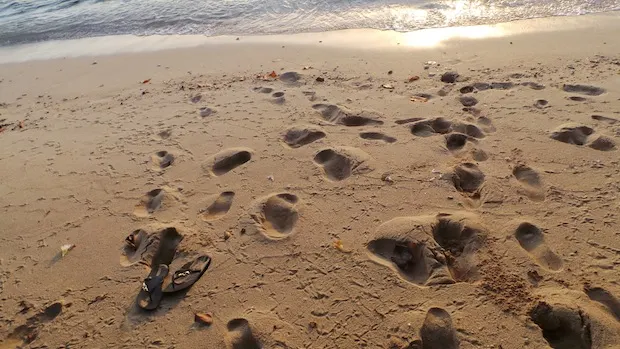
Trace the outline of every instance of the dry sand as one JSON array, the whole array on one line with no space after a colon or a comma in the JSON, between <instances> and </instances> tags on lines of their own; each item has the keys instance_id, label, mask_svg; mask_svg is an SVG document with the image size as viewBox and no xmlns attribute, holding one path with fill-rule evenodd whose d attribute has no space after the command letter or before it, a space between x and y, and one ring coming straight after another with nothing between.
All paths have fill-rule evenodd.
<instances>
[{"instance_id":1,"label":"dry sand","mask_svg":"<svg viewBox=\"0 0 620 349\"><path fill-rule=\"evenodd\" d=\"M259 42L252 38L220 39L200 47L153 52L0 64L0 118L5 125L0 134L0 243L0 348L57 348L425 348L620 348L620 223L618 219L620 204L620 22L616 15L586 16L587 24L575 27L576 18L518 22L515 26L533 25L555 29L476 40L448 40L430 48L418 48L394 43L404 36L385 34L385 45L352 47L326 33L309 36L315 43ZM154 252L151 245L134 253L124 239L139 228L153 238L165 228L175 228L182 236L171 271L198 253L211 255L210 270L187 292L163 298L159 309L149 313L136 309L135 300ZM212 313L212 326L194 324L194 313ZM60 245L77 245L62 258Z\"/></svg>"}]
</instances>

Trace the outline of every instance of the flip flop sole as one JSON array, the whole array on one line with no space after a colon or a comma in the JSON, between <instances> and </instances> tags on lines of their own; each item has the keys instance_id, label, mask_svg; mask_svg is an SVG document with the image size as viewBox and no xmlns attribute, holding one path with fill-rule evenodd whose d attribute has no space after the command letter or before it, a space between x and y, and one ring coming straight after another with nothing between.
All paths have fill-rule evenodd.
<instances>
[{"instance_id":1,"label":"flip flop sole","mask_svg":"<svg viewBox=\"0 0 620 349\"><path fill-rule=\"evenodd\" d=\"M165 286L163 290L164 293L171 293L180 291L189 288L199 280L210 266L211 258L206 255L202 255L191 261L186 263L173 274L173 278L170 283Z\"/></svg>"},{"instance_id":2,"label":"flip flop sole","mask_svg":"<svg viewBox=\"0 0 620 349\"><path fill-rule=\"evenodd\" d=\"M163 297L162 284L169 272L168 265L162 264L156 269L156 272L147 277L143 283L142 288L136 298L136 304L141 308L145 310L155 310L159 305Z\"/></svg>"}]
</instances>

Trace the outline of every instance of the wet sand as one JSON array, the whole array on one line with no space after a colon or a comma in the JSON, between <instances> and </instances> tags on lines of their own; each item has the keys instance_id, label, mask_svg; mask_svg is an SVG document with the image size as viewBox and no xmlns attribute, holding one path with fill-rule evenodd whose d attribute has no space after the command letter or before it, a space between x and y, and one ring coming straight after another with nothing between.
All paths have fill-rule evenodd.
<instances>
[{"instance_id":1,"label":"wet sand","mask_svg":"<svg viewBox=\"0 0 620 349\"><path fill-rule=\"evenodd\" d=\"M313 34L300 39L220 38L190 48L0 64L0 174L0 242L0 348L292 348L619 348L620 187L620 23L614 15L516 22L514 28L547 28L474 39L452 38L419 48L402 36L368 35L368 45L339 45L344 33ZM164 296L157 310L146 312L136 307L136 297L155 260L163 261L168 252L170 275L197 256L208 255L212 260L207 272L189 289ZM195 323L195 313L211 314L211 326ZM363 42L365 30L348 41ZM165 234L181 235L168 245ZM76 245L62 256L61 245Z\"/></svg>"}]
</instances>

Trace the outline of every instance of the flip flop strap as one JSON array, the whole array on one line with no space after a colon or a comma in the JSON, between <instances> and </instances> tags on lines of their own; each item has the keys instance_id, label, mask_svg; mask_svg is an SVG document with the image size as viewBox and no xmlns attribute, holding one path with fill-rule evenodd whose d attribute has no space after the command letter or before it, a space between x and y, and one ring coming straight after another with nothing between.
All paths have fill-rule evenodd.
<instances>
[{"instance_id":1,"label":"flip flop strap","mask_svg":"<svg viewBox=\"0 0 620 349\"><path fill-rule=\"evenodd\" d=\"M176 280L179 278L187 276L193 273L197 273L200 271L192 270L187 269L189 270L182 270L184 271L179 270L174 273L172 279L172 283L175 284L176 284Z\"/></svg>"},{"instance_id":2,"label":"flip flop strap","mask_svg":"<svg viewBox=\"0 0 620 349\"><path fill-rule=\"evenodd\" d=\"M125 238L125 242L132 246L134 248L136 248L135 240L135 236L134 235L130 235Z\"/></svg>"},{"instance_id":3,"label":"flip flop strap","mask_svg":"<svg viewBox=\"0 0 620 349\"><path fill-rule=\"evenodd\" d=\"M144 280L142 284L142 288L149 296L150 299L151 297L153 289L154 291L157 287L161 287L161 286L163 279L164 278L157 276L153 276L155 277L148 277Z\"/></svg>"}]
</instances>

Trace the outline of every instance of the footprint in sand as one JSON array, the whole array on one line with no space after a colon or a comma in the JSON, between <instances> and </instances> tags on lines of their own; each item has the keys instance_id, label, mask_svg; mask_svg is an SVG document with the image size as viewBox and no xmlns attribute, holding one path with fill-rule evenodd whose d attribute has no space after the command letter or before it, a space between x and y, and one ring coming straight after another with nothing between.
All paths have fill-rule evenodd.
<instances>
[{"instance_id":1,"label":"footprint in sand","mask_svg":"<svg viewBox=\"0 0 620 349\"><path fill-rule=\"evenodd\" d=\"M200 108L199 109L199 113L200 117L205 118L212 115L216 112L215 109L208 107L202 107Z\"/></svg>"},{"instance_id":2,"label":"footprint in sand","mask_svg":"<svg viewBox=\"0 0 620 349\"><path fill-rule=\"evenodd\" d=\"M542 331L543 336L547 341L552 349L589 349L593 348L592 344L591 323L589 318L582 310L575 306L560 304L550 304L546 302L539 302L529 313L530 318Z\"/></svg>"},{"instance_id":3,"label":"footprint in sand","mask_svg":"<svg viewBox=\"0 0 620 349\"><path fill-rule=\"evenodd\" d=\"M592 115L591 118L598 121L607 123L608 124L613 125L617 123L620 123L620 120L609 117L604 116L600 115Z\"/></svg>"},{"instance_id":4,"label":"footprint in sand","mask_svg":"<svg viewBox=\"0 0 620 349\"><path fill-rule=\"evenodd\" d=\"M172 130L164 130L157 133L157 136L162 139L168 139L172 134Z\"/></svg>"},{"instance_id":5,"label":"footprint in sand","mask_svg":"<svg viewBox=\"0 0 620 349\"><path fill-rule=\"evenodd\" d=\"M201 101L202 100L202 96L201 94L197 94L193 96L189 99L191 103L197 103Z\"/></svg>"},{"instance_id":6,"label":"footprint in sand","mask_svg":"<svg viewBox=\"0 0 620 349\"><path fill-rule=\"evenodd\" d=\"M273 93L274 89L270 87L265 87L260 86L252 88L254 89L252 90L257 93L266 94L271 94L271 98L269 99L272 103L280 105L285 103L285 93L280 91L281 92L274 92Z\"/></svg>"},{"instance_id":7,"label":"footprint in sand","mask_svg":"<svg viewBox=\"0 0 620 349\"><path fill-rule=\"evenodd\" d=\"M252 312L234 318L227 322L224 332L224 340L225 348L230 349L256 349L267 348L274 349L297 348L307 347L307 343L302 343L303 339L299 335L299 329L295 328L293 324L282 320L279 316L270 311L264 312L260 310L253 309Z\"/></svg>"},{"instance_id":8,"label":"footprint in sand","mask_svg":"<svg viewBox=\"0 0 620 349\"><path fill-rule=\"evenodd\" d=\"M452 277L458 281L467 281L477 279L478 275L475 253L482 245L488 234L486 229L479 222L478 218L473 215L457 212L449 214L445 213L440 213L435 216L435 221L431 225L431 230L434 240L447 252L448 264Z\"/></svg>"},{"instance_id":9,"label":"footprint in sand","mask_svg":"<svg viewBox=\"0 0 620 349\"><path fill-rule=\"evenodd\" d=\"M139 263L147 266L158 265L163 261L169 264L174 257L176 248L184 237L173 227L169 227L162 229L161 226L152 226L142 229L138 229L129 234L125 239L121 254L120 261L121 266L127 267Z\"/></svg>"},{"instance_id":10,"label":"footprint in sand","mask_svg":"<svg viewBox=\"0 0 620 349\"><path fill-rule=\"evenodd\" d=\"M476 82L478 83L474 83L473 86L476 90L480 91L484 91L487 90L492 89L492 86L488 83L480 82Z\"/></svg>"},{"instance_id":11,"label":"footprint in sand","mask_svg":"<svg viewBox=\"0 0 620 349\"><path fill-rule=\"evenodd\" d=\"M127 267L138 263L142 263L148 265L159 245L159 235L157 234L147 232L145 229L137 229L128 235L125 239L121 254L120 261L121 266Z\"/></svg>"},{"instance_id":12,"label":"footprint in sand","mask_svg":"<svg viewBox=\"0 0 620 349\"><path fill-rule=\"evenodd\" d=\"M326 137L326 133L319 127L310 125L297 125L288 129L282 138L284 143L291 148L298 148L305 145L309 144Z\"/></svg>"},{"instance_id":13,"label":"footprint in sand","mask_svg":"<svg viewBox=\"0 0 620 349\"><path fill-rule=\"evenodd\" d=\"M588 147L589 147L596 150L603 151L610 151L616 149L616 145L614 140L609 137L603 135L599 135L593 140L589 142Z\"/></svg>"},{"instance_id":14,"label":"footprint in sand","mask_svg":"<svg viewBox=\"0 0 620 349\"><path fill-rule=\"evenodd\" d=\"M542 90L546 88L544 85L534 82L522 82L521 85L529 87L534 90Z\"/></svg>"},{"instance_id":15,"label":"footprint in sand","mask_svg":"<svg viewBox=\"0 0 620 349\"><path fill-rule=\"evenodd\" d=\"M535 107L539 109L544 109L550 106L548 101L543 99L540 99L535 101L534 106Z\"/></svg>"},{"instance_id":16,"label":"footprint in sand","mask_svg":"<svg viewBox=\"0 0 620 349\"><path fill-rule=\"evenodd\" d=\"M456 152L464 148L468 141L473 141L473 139L466 134L458 133L451 133L445 136L446 143L446 147L449 151Z\"/></svg>"},{"instance_id":17,"label":"footprint in sand","mask_svg":"<svg viewBox=\"0 0 620 349\"><path fill-rule=\"evenodd\" d=\"M449 150L457 150L463 148L468 137L476 138L477 139L486 137L484 133L478 126L470 123L460 122L453 122L442 117L437 117L437 118L417 120L409 126L411 133L420 137L427 137L439 134L447 134L448 146ZM453 134L462 134L465 136L451 136L452 132L456 132Z\"/></svg>"},{"instance_id":18,"label":"footprint in sand","mask_svg":"<svg viewBox=\"0 0 620 349\"><path fill-rule=\"evenodd\" d=\"M401 125L415 122L423 120L425 120L425 118L413 117L415 118L411 118L396 120L395 122L396 124Z\"/></svg>"},{"instance_id":19,"label":"footprint in sand","mask_svg":"<svg viewBox=\"0 0 620 349\"><path fill-rule=\"evenodd\" d=\"M546 244L542 230L533 224L528 222L523 222L518 225L513 234L520 245L538 264L547 269L553 271L558 271L562 269L563 265L562 259L553 252Z\"/></svg>"},{"instance_id":20,"label":"footprint in sand","mask_svg":"<svg viewBox=\"0 0 620 349\"><path fill-rule=\"evenodd\" d=\"M442 117L438 117L430 119L423 119L414 123L410 125L410 131L413 135L421 137L427 137L432 136L438 134L446 134L452 132L452 122Z\"/></svg>"},{"instance_id":21,"label":"footprint in sand","mask_svg":"<svg viewBox=\"0 0 620 349\"><path fill-rule=\"evenodd\" d=\"M384 134L380 132L363 132L359 134L362 139L371 140L382 141L388 143L392 143L396 142L397 139L393 137Z\"/></svg>"},{"instance_id":22,"label":"footprint in sand","mask_svg":"<svg viewBox=\"0 0 620 349\"><path fill-rule=\"evenodd\" d=\"M271 102L275 104L280 104L278 105L284 104L285 101L284 92L276 92L271 95L271 98L272 96Z\"/></svg>"},{"instance_id":23,"label":"footprint in sand","mask_svg":"<svg viewBox=\"0 0 620 349\"><path fill-rule=\"evenodd\" d=\"M588 101L589 99L584 97L578 96L569 96L568 99L573 101L582 102Z\"/></svg>"},{"instance_id":24,"label":"footprint in sand","mask_svg":"<svg viewBox=\"0 0 620 349\"><path fill-rule=\"evenodd\" d=\"M459 91L461 94L465 94L472 93L476 90L475 89L474 87L470 85L466 85L459 89Z\"/></svg>"},{"instance_id":25,"label":"footprint in sand","mask_svg":"<svg viewBox=\"0 0 620 349\"><path fill-rule=\"evenodd\" d=\"M208 163L209 163L209 172L215 176L221 176L246 163L251 160L253 150L248 148L230 148L222 151L213 156Z\"/></svg>"},{"instance_id":26,"label":"footprint in sand","mask_svg":"<svg viewBox=\"0 0 620 349\"><path fill-rule=\"evenodd\" d=\"M164 169L170 166L174 163L175 157L170 153L164 150L165 151L159 151L155 153L155 154L151 156L152 161L155 165L157 170L158 169Z\"/></svg>"},{"instance_id":27,"label":"footprint in sand","mask_svg":"<svg viewBox=\"0 0 620 349\"><path fill-rule=\"evenodd\" d=\"M596 137L589 137L594 134L594 129L583 125L568 123L560 126L553 131L551 133L550 137L555 140L565 143L582 146L585 145L593 149L601 151L608 151L615 150L616 146L615 141L611 138L604 135L597 135ZM590 138L594 138L591 142Z\"/></svg>"},{"instance_id":28,"label":"footprint in sand","mask_svg":"<svg viewBox=\"0 0 620 349\"><path fill-rule=\"evenodd\" d=\"M496 129L491 119L485 116L479 116L476 121L479 125L482 125L482 128L485 133L492 133L496 131Z\"/></svg>"},{"instance_id":29,"label":"footprint in sand","mask_svg":"<svg viewBox=\"0 0 620 349\"><path fill-rule=\"evenodd\" d=\"M482 110L479 109L475 107L465 107L461 109L463 110L461 111L466 112L476 117L480 116L482 114Z\"/></svg>"},{"instance_id":30,"label":"footprint in sand","mask_svg":"<svg viewBox=\"0 0 620 349\"><path fill-rule=\"evenodd\" d=\"M158 188L150 191L142 198L139 204L137 204L134 210L134 215L141 217L146 217L152 214L160 208L165 197L167 193L162 189Z\"/></svg>"},{"instance_id":31,"label":"footprint in sand","mask_svg":"<svg viewBox=\"0 0 620 349\"><path fill-rule=\"evenodd\" d=\"M450 315L445 309L434 307L428 310L424 321L420 331L420 335L422 343L422 349L459 349L459 341Z\"/></svg>"},{"instance_id":32,"label":"footprint in sand","mask_svg":"<svg viewBox=\"0 0 620 349\"><path fill-rule=\"evenodd\" d=\"M377 119L378 115L370 112L364 111L357 113L348 110L343 107L340 107L336 105L326 104L314 104L312 108L319 112L323 119L329 122L346 126L353 127L373 125L381 125L385 122Z\"/></svg>"},{"instance_id":33,"label":"footprint in sand","mask_svg":"<svg viewBox=\"0 0 620 349\"><path fill-rule=\"evenodd\" d=\"M551 348L558 349L608 349L617 348L620 331L620 322L607 305L600 303L599 296L606 303L610 295L607 291L597 287L585 286L585 293L566 289L546 287L537 289L532 293L539 301L534 304L528 313L529 317L541 330L542 337L546 340Z\"/></svg>"},{"instance_id":34,"label":"footprint in sand","mask_svg":"<svg viewBox=\"0 0 620 349\"><path fill-rule=\"evenodd\" d=\"M301 78L300 74L296 72L285 72L279 76L280 81L281 81L288 84L294 84L298 82Z\"/></svg>"},{"instance_id":35,"label":"footprint in sand","mask_svg":"<svg viewBox=\"0 0 620 349\"><path fill-rule=\"evenodd\" d=\"M178 246L184 238L175 227L168 227L158 231L157 233L159 241L159 245L148 264L153 268L162 264L169 265L171 264L176 255Z\"/></svg>"},{"instance_id":36,"label":"footprint in sand","mask_svg":"<svg viewBox=\"0 0 620 349\"><path fill-rule=\"evenodd\" d=\"M213 197L209 201L211 202L207 208L201 210L199 214L200 218L204 221L212 221L217 220L225 216L230 209L232 205L235 193L231 191L227 191Z\"/></svg>"},{"instance_id":37,"label":"footprint in sand","mask_svg":"<svg viewBox=\"0 0 620 349\"><path fill-rule=\"evenodd\" d=\"M314 91L302 91L302 93L310 102L314 101L318 98L316 92Z\"/></svg>"},{"instance_id":38,"label":"footprint in sand","mask_svg":"<svg viewBox=\"0 0 620 349\"><path fill-rule=\"evenodd\" d=\"M428 101L434 98L435 97L431 94L427 93L416 93L411 97L418 97L426 101ZM412 98L415 99L417 98Z\"/></svg>"},{"instance_id":39,"label":"footprint in sand","mask_svg":"<svg viewBox=\"0 0 620 349\"><path fill-rule=\"evenodd\" d=\"M537 172L528 166L523 164L519 164L514 167L512 171L513 175L525 190L526 195L533 201L545 201L545 194L544 189L541 178Z\"/></svg>"},{"instance_id":40,"label":"footprint in sand","mask_svg":"<svg viewBox=\"0 0 620 349\"><path fill-rule=\"evenodd\" d=\"M465 215L457 213L453 214L441 213L435 216L436 221L431 225L433 238L441 247L448 251L455 257L459 256L468 250L477 249L484 238L483 228L477 222L473 215Z\"/></svg>"},{"instance_id":41,"label":"footprint in sand","mask_svg":"<svg viewBox=\"0 0 620 349\"><path fill-rule=\"evenodd\" d=\"M455 187L458 191L467 195L473 194L479 192L484 183L485 178L484 174L475 163L463 163L454 167L452 174L452 181Z\"/></svg>"},{"instance_id":42,"label":"footprint in sand","mask_svg":"<svg viewBox=\"0 0 620 349\"><path fill-rule=\"evenodd\" d=\"M599 303L606 307L611 314L616 318L616 320L620 321L620 301L610 292L600 287L594 287L590 285L587 285L584 287L584 291L590 299Z\"/></svg>"},{"instance_id":43,"label":"footprint in sand","mask_svg":"<svg viewBox=\"0 0 620 349\"><path fill-rule=\"evenodd\" d=\"M484 132L477 126L473 124L467 123L460 122L452 124L452 127L455 132L465 134L471 137L479 139L484 138L485 136Z\"/></svg>"},{"instance_id":44,"label":"footprint in sand","mask_svg":"<svg viewBox=\"0 0 620 349\"><path fill-rule=\"evenodd\" d=\"M7 349L23 348L27 346L35 340L46 323L50 322L60 315L65 305L63 302L54 302L43 310L27 319L24 324L14 328L0 344L0 348Z\"/></svg>"},{"instance_id":45,"label":"footprint in sand","mask_svg":"<svg viewBox=\"0 0 620 349\"><path fill-rule=\"evenodd\" d=\"M476 164L467 162L455 166L451 174L451 179L454 186L464 199L465 205L471 208L477 208L481 206L483 202L482 196L482 192L485 180L485 175Z\"/></svg>"},{"instance_id":46,"label":"footprint in sand","mask_svg":"<svg viewBox=\"0 0 620 349\"><path fill-rule=\"evenodd\" d=\"M292 234L299 217L298 208L299 199L296 195L288 193L280 193L266 196L257 200L253 203L249 212L250 216L258 229L265 237L276 240L285 238Z\"/></svg>"},{"instance_id":47,"label":"footprint in sand","mask_svg":"<svg viewBox=\"0 0 620 349\"><path fill-rule=\"evenodd\" d=\"M237 318L229 321L226 326L227 332L225 336L226 347L232 349L261 349L262 345L253 333L248 320L241 318Z\"/></svg>"},{"instance_id":48,"label":"footprint in sand","mask_svg":"<svg viewBox=\"0 0 620 349\"><path fill-rule=\"evenodd\" d=\"M488 156L487 152L482 149L480 149L474 148L473 150L472 148L471 155L473 160L481 162L489 159L489 154Z\"/></svg>"},{"instance_id":49,"label":"footprint in sand","mask_svg":"<svg viewBox=\"0 0 620 349\"><path fill-rule=\"evenodd\" d=\"M474 216L457 212L452 214L440 214L433 216L399 217L384 223L378 227L371 241L367 243L368 256L373 261L390 268L405 280L420 286L427 286L441 284L450 284L456 281L469 281L477 278L477 269L475 253L481 245L487 233Z\"/></svg>"},{"instance_id":50,"label":"footprint in sand","mask_svg":"<svg viewBox=\"0 0 620 349\"><path fill-rule=\"evenodd\" d=\"M373 239L367 243L368 257L373 261L391 269L403 279L419 286L426 286L455 283L447 266L446 258L437 242L425 231L424 227L430 227L431 223L427 217L399 217L384 223L378 227Z\"/></svg>"},{"instance_id":51,"label":"footprint in sand","mask_svg":"<svg viewBox=\"0 0 620 349\"><path fill-rule=\"evenodd\" d=\"M553 131L552 132L550 137L555 140L565 143L577 145L585 145L589 136L594 133L593 129L587 126L569 123L560 126Z\"/></svg>"},{"instance_id":52,"label":"footprint in sand","mask_svg":"<svg viewBox=\"0 0 620 349\"><path fill-rule=\"evenodd\" d=\"M496 131L492 121L489 117L482 115L482 110L474 107L465 107L461 110L477 118L476 123L481 126L483 131L486 133L492 133Z\"/></svg>"},{"instance_id":53,"label":"footprint in sand","mask_svg":"<svg viewBox=\"0 0 620 349\"><path fill-rule=\"evenodd\" d=\"M492 89L503 90L507 90L511 89L515 86L514 83L510 82L493 82L491 83L491 87Z\"/></svg>"},{"instance_id":54,"label":"footprint in sand","mask_svg":"<svg viewBox=\"0 0 620 349\"><path fill-rule=\"evenodd\" d=\"M571 85L573 84L565 84L562 88L563 91L571 93L577 93L590 96L598 96L606 92L605 89L590 85L577 84Z\"/></svg>"},{"instance_id":55,"label":"footprint in sand","mask_svg":"<svg viewBox=\"0 0 620 349\"><path fill-rule=\"evenodd\" d=\"M478 100L475 98L471 96L462 96L458 98L461 104L465 107L472 107L478 104Z\"/></svg>"},{"instance_id":56,"label":"footprint in sand","mask_svg":"<svg viewBox=\"0 0 620 349\"><path fill-rule=\"evenodd\" d=\"M372 169L369 163L371 159L370 155L357 148L349 147L335 147L321 150L315 155L314 160L315 163L322 168L327 178L333 181L341 181L348 178L353 174L361 174L370 172Z\"/></svg>"},{"instance_id":57,"label":"footprint in sand","mask_svg":"<svg viewBox=\"0 0 620 349\"><path fill-rule=\"evenodd\" d=\"M477 90L480 91L490 90L488 89L506 90L510 89L514 87L514 83L510 82L496 82L488 83L482 82L478 82L471 85Z\"/></svg>"},{"instance_id":58,"label":"footprint in sand","mask_svg":"<svg viewBox=\"0 0 620 349\"><path fill-rule=\"evenodd\" d=\"M440 81L446 83L453 84L459 81L462 81L463 79L458 72L454 71L450 71L443 73L440 78Z\"/></svg>"},{"instance_id":59,"label":"footprint in sand","mask_svg":"<svg viewBox=\"0 0 620 349\"><path fill-rule=\"evenodd\" d=\"M269 94L273 92L273 88L269 87L262 87L261 86L253 88L253 91L258 93Z\"/></svg>"}]
</instances>

